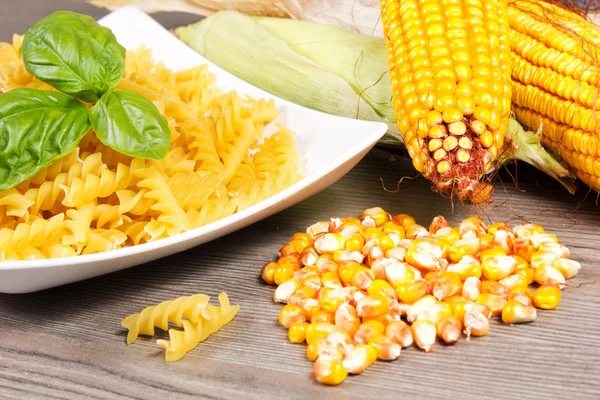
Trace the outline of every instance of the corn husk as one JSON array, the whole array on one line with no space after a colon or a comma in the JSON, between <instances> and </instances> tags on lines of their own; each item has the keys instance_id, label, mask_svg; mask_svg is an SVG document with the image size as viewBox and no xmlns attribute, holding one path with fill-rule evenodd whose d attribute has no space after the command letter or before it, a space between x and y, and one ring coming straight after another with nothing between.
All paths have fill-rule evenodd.
<instances>
[{"instance_id":1,"label":"corn husk","mask_svg":"<svg viewBox=\"0 0 600 400\"><path fill-rule=\"evenodd\" d=\"M192 25L176 29L175 34L192 48L211 61L252 84L289 101L324 112L354 118L387 122L389 129L386 143L402 144L402 137L396 128L391 102L391 87L386 73L387 65L385 45L382 39L353 33L337 27L279 18L250 17L234 12L221 12ZM507 136L507 146L502 153L502 164L517 159L527 162L558 180L570 191L574 191L570 172L541 147L539 133L525 132L520 124L512 119Z\"/></svg>"},{"instance_id":2,"label":"corn husk","mask_svg":"<svg viewBox=\"0 0 600 400\"><path fill-rule=\"evenodd\" d=\"M382 113L378 113L344 77L332 72L333 64L322 65L296 51L285 41L251 18L236 12L221 12L207 18L196 24L186 27L178 28L175 32L178 37L203 56L235 75L275 95L301 105L335 115L387 123L389 135L394 136L398 142L402 140L389 107ZM278 18L279 22L309 24L322 32L323 25ZM385 69L385 64L377 63L375 72L366 74L370 76L380 76ZM387 103L391 101L391 91L388 80L381 79L387 86ZM351 59L353 65L356 60L352 52L343 52L339 55ZM357 35L334 27L328 27L344 34ZM309 48L317 52L316 46L305 46L302 51L307 52ZM339 59L340 65L345 63L344 59ZM391 115L391 119L382 114Z\"/></svg>"}]
</instances>

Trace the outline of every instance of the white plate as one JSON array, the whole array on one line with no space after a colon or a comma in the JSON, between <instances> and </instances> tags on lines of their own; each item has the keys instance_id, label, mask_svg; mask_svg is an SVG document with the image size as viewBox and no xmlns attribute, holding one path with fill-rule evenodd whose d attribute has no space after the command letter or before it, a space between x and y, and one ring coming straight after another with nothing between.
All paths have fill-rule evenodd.
<instances>
[{"instance_id":1,"label":"white plate","mask_svg":"<svg viewBox=\"0 0 600 400\"><path fill-rule=\"evenodd\" d=\"M274 98L281 113L279 121L294 132L301 158L304 179L283 191L243 211L199 228L165 239L103 253L68 258L31 261L0 262L0 293L27 293L61 285L117 271L186 250L220 237L270 216L315 194L337 181L359 162L384 134L387 128L385 124L342 118L314 111L277 98L245 82L216 66L193 51L146 14L133 7L123 7L100 20L101 24L112 29L120 43L129 50L144 45L152 50L155 60L163 62L168 68L179 70L207 63L216 77L217 85L224 90L233 89L256 98Z\"/></svg>"}]
</instances>

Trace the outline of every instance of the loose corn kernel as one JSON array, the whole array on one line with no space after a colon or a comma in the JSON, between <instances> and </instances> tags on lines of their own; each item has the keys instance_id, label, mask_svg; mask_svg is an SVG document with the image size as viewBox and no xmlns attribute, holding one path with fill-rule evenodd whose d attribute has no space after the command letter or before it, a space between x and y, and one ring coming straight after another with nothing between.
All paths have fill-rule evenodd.
<instances>
[{"instance_id":1,"label":"loose corn kernel","mask_svg":"<svg viewBox=\"0 0 600 400\"><path fill-rule=\"evenodd\" d=\"M340 328L336 328L330 332L326 339L328 344L333 346L340 350L345 357L349 352L355 345L354 341L348 332Z\"/></svg>"},{"instance_id":2,"label":"loose corn kernel","mask_svg":"<svg viewBox=\"0 0 600 400\"><path fill-rule=\"evenodd\" d=\"M552 242L543 242L545 243L541 243L539 247L539 251L544 252L551 252L555 254L560 258L568 258L570 254L570 252L568 248L558 243Z\"/></svg>"},{"instance_id":3,"label":"loose corn kernel","mask_svg":"<svg viewBox=\"0 0 600 400\"><path fill-rule=\"evenodd\" d=\"M314 314L320 310L321 310L320 306L320 302L316 299L312 298L310 299L303 300L297 305L300 305L303 309L305 313L306 317L308 321L311 321Z\"/></svg>"},{"instance_id":4,"label":"loose corn kernel","mask_svg":"<svg viewBox=\"0 0 600 400\"><path fill-rule=\"evenodd\" d=\"M363 233L364 240L367 242L374 240L384 235L383 231L380 229L376 227L372 227L365 229Z\"/></svg>"},{"instance_id":5,"label":"loose corn kernel","mask_svg":"<svg viewBox=\"0 0 600 400\"><path fill-rule=\"evenodd\" d=\"M367 295L362 298L357 302L356 307L357 312L360 317L372 317L383 314L387 313L389 310L389 302L386 297L376 294L374 295Z\"/></svg>"},{"instance_id":6,"label":"loose corn kernel","mask_svg":"<svg viewBox=\"0 0 600 400\"><path fill-rule=\"evenodd\" d=\"M494 242L494 238L491 234L485 233L483 233L479 235L480 243L482 249L485 249L493 246Z\"/></svg>"},{"instance_id":7,"label":"loose corn kernel","mask_svg":"<svg viewBox=\"0 0 600 400\"><path fill-rule=\"evenodd\" d=\"M338 329L336 325L330 323L322 322L311 322L306 328L306 340L309 344L321 338L326 338L329 334L329 333L335 329Z\"/></svg>"},{"instance_id":8,"label":"loose corn kernel","mask_svg":"<svg viewBox=\"0 0 600 400\"><path fill-rule=\"evenodd\" d=\"M284 282L278 286L274 293L274 301L282 303L286 303L289 297L298 289L302 287L302 283L298 280L294 279L291 279Z\"/></svg>"},{"instance_id":9,"label":"loose corn kernel","mask_svg":"<svg viewBox=\"0 0 600 400\"><path fill-rule=\"evenodd\" d=\"M261 272L261 276L262 278L267 284L272 285L275 283L274 278L274 274L276 269L279 265L274 262L270 262L266 264L262 268Z\"/></svg>"},{"instance_id":10,"label":"loose corn kernel","mask_svg":"<svg viewBox=\"0 0 600 400\"><path fill-rule=\"evenodd\" d=\"M281 310L279 316L279 320L280 324L289 329L294 323L301 322L306 322L306 317L303 308L298 305L290 304L284 306Z\"/></svg>"},{"instance_id":11,"label":"loose corn kernel","mask_svg":"<svg viewBox=\"0 0 600 400\"><path fill-rule=\"evenodd\" d=\"M460 292L462 287L462 282L460 277L458 273L449 271L445 271L440 273L437 280L433 286L432 291L433 296L439 301L443 300Z\"/></svg>"},{"instance_id":12,"label":"loose corn kernel","mask_svg":"<svg viewBox=\"0 0 600 400\"><path fill-rule=\"evenodd\" d=\"M294 278L294 274L295 270L294 270L292 265L288 264L278 265L276 266L273 276L273 280L276 285L280 285L286 281Z\"/></svg>"},{"instance_id":13,"label":"loose corn kernel","mask_svg":"<svg viewBox=\"0 0 600 400\"><path fill-rule=\"evenodd\" d=\"M461 337L462 324L456 317L452 316L447 316L439 321L436 325L436 330L437 336L447 344L455 343Z\"/></svg>"},{"instance_id":14,"label":"loose corn kernel","mask_svg":"<svg viewBox=\"0 0 600 400\"><path fill-rule=\"evenodd\" d=\"M388 258L386 259L381 259L380 264L384 270L385 277L391 285L396 286L404 282L414 280L415 276L411 267L407 264L394 258Z\"/></svg>"},{"instance_id":15,"label":"loose corn kernel","mask_svg":"<svg viewBox=\"0 0 600 400\"><path fill-rule=\"evenodd\" d=\"M301 282L303 286L309 287L315 290L319 290L323 286L321 282L321 277L317 275L309 275L302 279Z\"/></svg>"},{"instance_id":16,"label":"loose corn kernel","mask_svg":"<svg viewBox=\"0 0 600 400\"><path fill-rule=\"evenodd\" d=\"M314 289L310 287L302 286L294 291L290 296L288 296L286 300L287 304L296 304L300 305L306 300L315 298L316 292Z\"/></svg>"},{"instance_id":17,"label":"loose corn kernel","mask_svg":"<svg viewBox=\"0 0 600 400\"><path fill-rule=\"evenodd\" d=\"M471 238L463 238L453 243L448 249L447 256L451 262L457 263L465 256L469 255L470 256L477 254L481 248L481 243L479 237L475 237Z\"/></svg>"},{"instance_id":18,"label":"loose corn kernel","mask_svg":"<svg viewBox=\"0 0 600 400\"><path fill-rule=\"evenodd\" d=\"M288 337L290 342L299 344L305 342L306 336L306 328L309 324L305 322L296 322L290 326L288 333Z\"/></svg>"},{"instance_id":19,"label":"loose corn kernel","mask_svg":"<svg viewBox=\"0 0 600 400\"><path fill-rule=\"evenodd\" d=\"M423 279L427 281L432 288L435 284L440 276L441 271L430 271L424 275Z\"/></svg>"},{"instance_id":20,"label":"loose corn kernel","mask_svg":"<svg viewBox=\"0 0 600 400\"><path fill-rule=\"evenodd\" d=\"M415 239L429 237L430 235L429 231L424 227L423 226L418 224L413 224L406 232L406 237L410 239Z\"/></svg>"},{"instance_id":21,"label":"loose corn kernel","mask_svg":"<svg viewBox=\"0 0 600 400\"><path fill-rule=\"evenodd\" d=\"M321 282L323 286L323 287L335 289L344 287L342 283L335 272L327 272L321 276Z\"/></svg>"},{"instance_id":22,"label":"loose corn kernel","mask_svg":"<svg viewBox=\"0 0 600 400\"><path fill-rule=\"evenodd\" d=\"M485 315L478 311L467 311L465 315L464 320L465 333L468 339L472 336L478 337L488 335L490 328L490 324L489 320Z\"/></svg>"},{"instance_id":23,"label":"loose corn kernel","mask_svg":"<svg viewBox=\"0 0 600 400\"><path fill-rule=\"evenodd\" d=\"M443 251L441 247L434 243L418 240L413 240L406 252L406 261L411 265L425 271L440 270L440 262L443 255Z\"/></svg>"},{"instance_id":24,"label":"loose corn kernel","mask_svg":"<svg viewBox=\"0 0 600 400\"><path fill-rule=\"evenodd\" d=\"M431 295L426 295L412 304L407 310L407 320L411 323L417 320L418 315L431 305L437 303L437 300Z\"/></svg>"},{"instance_id":25,"label":"loose corn kernel","mask_svg":"<svg viewBox=\"0 0 600 400\"><path fill-rule=\"evenodd\" d=\"M470 277L476 277L478 280L482 275L482 266L479 260L472 256L467 255L463 257L458 263L451 264L447 267L447 271L455 272L459 275L461 280L465 280Z\"/></svg>"},{"instance_id":26,"label":"loose corn kernel","mask_svg":"<svg viewBox=\"0 0 600 400\"><path fill-rule=\"evenodd\" d=\"M279 258L276 262L280 265L291 265L294 271L295 271L299 270L302 266L302 265L300 261L300 255L298 254L290 254L292 255L287 255Z\"/></svg>"},{"instance_id":27,"label":"loose corn kernel","mask_svg":"<svg viewBox=\"0 0 600 400\"><path fill-rule=\"evenodd\" d=\"M313 370L316 380L321 383L333 386L341 384L346 378L348 374L341 361L339 360L327 358L320 358L313 364Z\"/></svg>"},{"instance_id":28,"label":"loose corn kernel","mask_svg":"<svg viewBox=\"0 0 600 400\"><path fill-rule=\"evenodd\" d=\"M471 301L475 301L477 297L481 292L481 281L476 277L468 277L464 282L462 289L462 296Z\"/></svg>"},{"instance_id":29,"label":"loose corn kernel","mask_svg":"<svg viewBox=\"0 0 600 400\"><path fill-rule=\"evenodd\" d=\"M343 290L346 288L333 289L327 288L323 288L319 294L319 300L321 308L326 311L330 313L334 313L341 304L349 300L347 290Z\"/></svg>"},{"instance_id":30,"label":"loose corn kernel","mask_svg":"<svg viewBox=\"0 0 600 400\"><path fill-rule=\"evenodd\" d=\"M486 279L491 280L499 280L508 276L512 274L516 271L517 266L517 262L513 257L507 256L495 256L489 258L482 263L483 275Z\"/></svg>"},{"instance_id":31,"label":"loose corn kernel","mask_svg":"<svg viewBox=\"0 0 600 400\"><path fill-rule=\"evenodd\" d=\"M555 309L558 305L560 301L562 293L560 288L556 285L549 284L551 285L542 285L535 291L533 300L535 307L542 309L549 310Z\"/></svg>"},{"instance_id":32,"label":"loose corn kernel","mask_svg":"<svg viewBox=\"0 0 600 400\"><path fill-rule=\"evenodd\" d=\"M493 281L489 280L490 281L482 281L481 286L481 293L487 293L497 295L502 297L506 297L509 293L509 289L497 281Z\"/></svg>"},{"instance_id":33,"label":"loose corn kernel","mask_svg":"<svg viewBox=\"0 0 600 400\"><path fill-rule=\"evenodd\" d=\"M334 318L335 325L349 333L353 337L360 326L361 322L356 310L352 305L348 303L344 303L339 306L335 313Z\"/></svg>"},{"instance_id":34,"label":"loose corn kernel","mask_svg":"<svg viewBox=\"0 0 600 400\"><path fill-rule=\"evenodd\" d=\"M513 299L508 301L505 305L502 312L502 319L504 323L511 324L531 322L535 320L537 316L536 309L530 305L528 306L518 301Z\"/></svg>"},{"instance_id":35,"label":"loose corn kernel","mask_svg":"<svg viewBox=\"0 0 600 400\"><path fill-rule=\"evenodd\" d=\"M417 320L412 324L411 328L413 335L414 340L419 348L423 349L425 352L429 352L433 351L434 346L437 334L436 326L433 322L426 320Z\"/></svg>"},{"instance_id":36,"label":"loose corn kernel","mask_svg":"<svg viewBox=\"0 0 600 400\"><path fill-rule=\"evenodd\" d=\"M333 324L334 322L334 315L331 313L324 310L319 310L313 314L311 318L311 322L314 323L323 322Z\"/></svg>"},{"instance_id":37,"label":"loose corn kernel","mask_svg":"<svg viewBox=\"0 0 600 400\"><path fill-rule=\"evenodd\" d=\"M535 224L523 224L513 227L513 232L517 237L530 236L534 234L544 233L544 228L539 225Z\"/></svg>"},{"instance_id":38,"label":"loose corn kernel","mask_svg":"<svg viewBox=\"0 0 600 400\"><path fill-rule=\"evenodd\" d=\"M397 300L396 292L392 286L386 280L378 279L372 282L367 289L367 293L370 295L381 295L387 298L387 299L390 304L396 300Z\"/></svg>"},{"instance_id":39,"label":"loose corn kernel","mask_svg":"<svg viewBox=\"0 0 600 400\"><path fill-rule=\"evenodd\" d=\"M373 281L374 281L375 277L371 269L364 267L360 267L352 277L351 281L351 285L362 290L366 290Z\"/></svg>"},{"instance_id":40,"label":"loose corn kernel","mask_svg":"<svg viewBox=\"0 0 600 400\"><path fill-rule=\"evenodd\" d=\"M495 246L481 251L478 256L479 256L480 261L483 262L492 257L499 256L506 256L507 254L506 250L503 247L499 246Z\"/></svg>"},{"instance_id":41,"label":"loose corn kernel","mask_svg":"<svg viewBox=\"0 0 600 400\"><path fill-rule=\"evenodd\" d=\"M466 301L462 301L464 302L459 302L452 306L453 311L453 315L460 321L464 321L464 317L468 311L476 311L480 312L484 315L489 318L492 316L491 311L486 305L474 302Z\"/></svg>"},{"instance_id":42,"label":"loose corn kernel","mask_svg":"<svg viewBox=\"0 0 600 400\"><path fill-rule=\"evenodd\" d=\"M359 374L363 372L370 366L374 363L377 358L377 352L374 347L367 344L359 344L351 349L345 357L343 361L343 365L350 374Z\"/></svg>"},{"instance_id":43,"label":"loose corn kernel","mask_svg":"<svg viewBox=\"0 0 600 400\"><path fill-rule=\"evenodd\" d=\"M333 260L338 264L342 262L349 261L353 261L358 263L362 263L364 259L364 255L359 251L355 250L343 249L344 250L339 250L333 253Z\"/></svg>"},{"instance_id":44,"label":"loose corn kernel","mask_svg":"<svg viewBox=\"0 0 600 400\"><path fill-rule=\"evenodd\" d=\"M561 272L556 268L550 265L542 265L535 269L534 281L541 285L548 284L555 284L562 288L565 284L565 278Z\"/></svg>"},{"instance_id":45,"label":"loose corn kernel","mask_svg":"<svg viewBox=\"0 0 600 400\"><path fill-rule=\"evenodd\" d=\"M279 251L279 256L281 257L294 254L300 254L307 247L307 243L305 241L301 240L292 240L281 247Z\"/></svg>"},{"instance_id":46,"label":"loose corn kernel","mask_svg":"<svg viewBox=\"0 0 600 400\"><path fill-rule=\"evenodd\" d=\"M383 360L391 361L396 359L400 356L402 347L398 344L393 341L387 336L383 334L377 334L369 339L368 344L373 347L376 351L378 359Z\"/></svg>"},{"instance_id":47,"label":"loose corn kernel","mask_svg":"<svg viewBox=\"0 0 600 400\"><path fill-rule=\"evenodd\" d=\"M406 249L405 249L401 247L395 247L395 248L388 250L385 254L385 258L393 258L399 261L405 262Z\"/></svg>"},{"instance_id":48,"label":"loose corn kernel","mask_svg":"<svg viewBox=\"0 0 600 400\"><path fill-rule=\"evenodd\" d=\"M345 248L349 250L362 251L363 247L364 247L365 241L362 235L362 234L357 232L353 234L347 239L345 244Z\"/></svg>"},{"instance_id":49,"label":"loose corn kernel","mask_svg":"<svg viewBox=\"0 0 600 400\"><path fill-rule=\"evenodd\" d=\"M538 234L534 234L529 236L530 241L531 240L538 250L542 243L558 243L558 239L556 235L551 233L540 233Z\"/></svg>"},{"instance_id":50,"label":"loose corn kernel","mask_svg":"<svg viewBox=\"0 0 600 400\"><path fill-rule=\"evenodd\" d=\"M314 246L315 250L321 254L332 254L336 251L344 248L346 240L344 236L338 233L327 233L320 235L315 238Z\"/></svg>"},{"instance_id":51,"label":"loose corn kernel","mask_svg":"<svg viewBox=\"0 0 600 400\"><path fill-rule=\"evenodd\" d=\"M398 234L400 236L400 240L406 238L406 234L405 230L403 226L393 221L389 221L384 224L383 228L383 232L387 234L394 233Z\"/></svg>"},{"instance_id":52,"label":"loose corn kernel","mask_svg":"<svg viewBox=\"0 0 600 400\"><path fill-rule=\"evenodd\" d=\"M373 265L374 262L379 259L384 257L385 252L383 250L380 246L376 244L376 241L372 241L375 242L373 245L369 245L369 243L365 244L365 247L363 248L363 252L367 251L367 265Z\"/></svg>"},{"instance_id":53,"label":"loose corn kernel","mask_svg":"<svg viewBox=\"0 0 600 400\"><path fill-rule=\"evenodd\" d=\"M346 285L350 285L352 281L354 275L359 269L364 267L362 265L355 262L343 262L339 267L339 275L342 281Z\"/></svg>"},{"instance_id":54,"label":"loose corn kernel","mask_svg":"<svg viewBox=\"0 0 600 400\"><path fill-rule=\"evenodd\" d=\"M302 281L307 277L313 275L319 276L321 275L317 266L315 265L313 266L305 267L300 269L300 270L295 271L293 278L294 279L298 279L296 280Z\"/></svg>"},{"instance_id":55,"label":"loose corn kernel","mask_svg":"<svg viewBox=\"0 0 600 400\"><path fill-rule=\"evenodd\" d=\"M498 230L494 236L494 244L504 249L507 254L511 254L513 251L515 239L514 235L510 232L502 230Z\"/></svg>"},{"instance_id":56,"label":"loose corn kernel","mask_svg":"<svg viewBox=\"0 0 600 400\"><path fill-rule=\"evenodd\" d=\"M313 241L312 237L310 234L303 232L297 232L292 236L292 240L296 240L301 241L304 243L305 247L310 246L312 245Z\"/></svg>"},{"instance_id":57,"label":"loose corn kernel","mask_svg":"<svg viewBox=\"0 0 600 400\"><path fill-rule=\"evenodd\" d=\"M412 225L416 224L416 222L414 218L406 214L398 214L393 217L392 220L395 223L401 225L404 229L406 232Z\"/></svg>"},{"instance_id":58,"label":"loose corn kernel","mask_svg":"<svg viewBox=\"0 0 600 400\"><path fill-rule=\"evenodd\" d=\"M384 235L378 237L378 238L374 239L384 253L389 250L394 248L396 245L393 239L389 235L385 234L382 234Z\"/></svg>"},{"instance_id":59,"label":"loose corn kernel","mask_svg":"<svg viewBox=\"0 0 600 400\"><path fill-rule=\"evenodd\" d=\"M330 233L336 233L337 229L342 225L343 221L339 218L330 218L329 222L328 231Z\"/></svg>"},{"instance_id":60,"label":"loose corn kernel","mask_svg":"<svg viewBox=\"0 0 600 400\"><path fill-rule=\"evenodd\" d=\"M565 279L570 279L576 276L581 267L580 263L576 261L564 258L558 258L553 261L552 266L558 270L563 275Z\"/></svg>"},{"instance_id":61,"label":"loose corn kernel","mask_svg":"<svg viewBox=\"0 0 600 400\"><path fill-rule=\"evenodd\" d=\"M515 255L522 257L525 261L530 262L533 255L536 251L536 247L532 241L527 237L518 237L515 242L513 248Z\"/></svg>"},{"instance_id":62,"label":"loose corn kernel","mask_svg":"<svg viewBox=\"0 0 600 400\"><path fill-rule=\"evenodd\" d=\"M363 211L362 215L362 218L366 218L367 216L372 218L374 219L378 227L384 224L390 220L391 218L388 213L384 211L381 207L373 207L375 208L370 208Z\"/></svg>"},{"instance_id":63,"label":"loose corn kernel","mask_svg":"<svg viewBox=\"0 0 600 400\"><path fill-rule=\"evenodd\" d=\"M335 233L340 233L346 238L348 238L356 233L363 233L364 229L359 219L351 217L349 218L343 218L341 225L336 228Z\"/></svg>"},{"instance_id":64,"label":"loose corn kernel","mask_svg":"<svg viewBox=\"0 0 600 400\"><path fill-rule=\"evenodd\" d=\"M530 263L533 268L537 268L543 265L552 265L552 263L555 259L559 258L556 254L552 252L548 252L536 251L532 256Z\"/></svg>"},{"instance_id":65,"label":"loose corn kernel","mask_svg":"<svg viewBox=\"0 0 600 400\"><path fill-rule=\"evenodd\" d=\"M454 308L456 304L467 301L468 299L462 295L454 295L449 298L444 300L443 302L451 306L454 314Z\"/></svg>"},{"instance_id":66,"label":"loose corn kernel","mask_svg":"<svg viewBox=\"0 0 600 400\"><path fill-rule=\"evenodd\" d=\"M459 231L462 238L469 232L473 233L477 236L487 232L486 226L480 218L476 217L469 217L461 222L459 227Z\"/></svg>"},{"instance_id":67,"label":"loose corn kernel","mask_svg":"<svg viewBox=\"0 0 600 400\"><path fill-rule=\"evenodd\" d=\"M530 283L528 281L528 277L524 274L519 274L517 270L517 273L511 275L498 281L501 284L509 290L510 290L516 287L527 287Z\"/></svg>"},{"instance_id":68,"label":"loose corn kernel","mask_svg":"<svg viewBox=\"0 0 600 400\"><path fill-rule=\"evenodd\" d=\"M531 268L527 267L529 268L519 269L515 273L524 277L527 284L528 285L533 284L534 280L535 269Z\"/></svg>"},{"instance_id":69,"label":"loose corn kernel","mask_svg":"<svg viewBox=\"0 0 600 400\"><path fill-rule=\"evenodd\" d=\"M494 223L487 227L487 233L488 233L495 236L496 232L500 230L511 231L510 227L505 223L503 222L499 222L501 223Z\"/></svg>"},{"instance_id":70,"label":"loose corn kernel","mask_svg":"<svg viewBox=\"0 0 600 400\"><path fill-rule=\"evenodd\" d=\"M435 323L439 322L442 319L449 316L452 316L453 314L451 306L445 303L441 302L432 304L427 307L417 315L417 320L421 319L425 319Z\"/></svg>"},{"instance_id":71,"label":"loose corn kernel","mask_svg":"<svg viewBox=\"0 0 600 400\"><path fill-rule=\"evenodd\" d=\"M396 288L396 293L399 299L403 302L409 304L413 304L418 300L422 298L429 293L429 285L427 281L421 279L419 280L409 281L400 283Z\"/></svg>"},{"instance_id":72,"label":"loose corn kernel","mask_svg":"<svg viewBox=\"0 0 600 400\"><path fill-rule=\"evenodd\" d=\"M492 317L500 316L502 312L504 306L507 301L504 297L488 293L482 293L477 297L475 301L480 304L487 306L490 310Z\"/></svg>"},{"instance_id":73,"label":"loose corn kernel","mask_svg":"<svg viewBox=\"0 0 600 400\"><path fill-rule=\"evenodd\" d=\"M397 320L389 323L386 327L385 331L385 335L389 337L393 341L398 344L403 348L406 348L411 346L413 342L413 338L412 333L410 326L403 321Z\"/></svg>"},{"instance_id":74,"label":"loose corn kernel","mask_svg":"<svg viewBox=\"0 0 600 400\"><path fill-rule=\"evenodd\" d=\"M436 216L432 221L429 227L429 232L434 235L438 232L437 231L443 228L450 228L450 225L446 219L442 216Z\"/></svg>"},{"instance_id":75,"label":"loose corn kernel","mask_svg":"<svg viewBox=\"0 0 600 400\"><path fill-rule=\"evenodd\" d=\"M528 306L533 304L533 298L534 296L532 291L528 288L513 288L509 293L508 300L514 300L518 301L524 305Z\"/></svg>"},{"instance_id":76,"label":"loose corn kernel","mask_svg":"<svg viewBox=\"0 0 600 400\"><path fill-rule=\"evenodd\" d=\"M385 331L385 326L381 322L374 320L367 320L360 325L353 338L357 344L367 344L370 338L378 334L383 334Z\"/></svg>"},{"instance_id":77,"label":"loose corn kernel","mask_svg":"<svg viewBox=\"0 0 600 400\"><path fill-rule=\"evenodd\" d=\"M306 247L302 252L300 255L300 261L303 266L311 266L316 264L319 255L316 250L312 247Z\"/></svg>"},{"instance_id":78,"label":"loose corn kernel","mask_svg":"<svg viewBox=\"0 0 600 400\"><path fill-rule=\"evenodd\" d=\"M320 353L328 346L325 336L310 343L308 343L307 350L307 358L311 361L316 361L319 357ZM307 326L305 329L305 339L306 337L306 331L308 328Z\"/></svg>"}]
</instances>

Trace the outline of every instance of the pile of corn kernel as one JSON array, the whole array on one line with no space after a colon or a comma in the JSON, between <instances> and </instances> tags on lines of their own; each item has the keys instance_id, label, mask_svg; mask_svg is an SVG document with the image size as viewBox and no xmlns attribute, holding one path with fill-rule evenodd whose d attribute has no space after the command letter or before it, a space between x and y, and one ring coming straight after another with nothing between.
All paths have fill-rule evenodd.
<instances>
[{"instance_id":1,"label":"pile of corn kernel","mask_svg":"<svg viewBox=\"0 0 600 400\"><path fill-rule=\"evenodd\" d=\"M490 329L490 318L499 317L507 324L531 322L536 319L536 308L547 310L557 308L566 279L574 278L580 268L580 263L569 259L569 249L558 243L557 237L535 224L522 224L511 229L506 223L497 223L487 226L477 217L466 218L458 227L453 227L441 216L434 218L428 229L406 214L391 216L380 207L366 209L359 218L333 218L328 222L319 222L309 227L305 233L297 233L280 249L278 261L265 264L261 273L265 282L278 285L273 300L285 304L279 315L279 321L288 331L289 340L294 343L308 343L307 356L314 364L314 376L320 383L338 386L350 374L360 374L377 360L396 360L403 349L414 344L426 352L432 351L437 339L449 344L458 341L462 335L468 338L486 335ZM535 282L539 286L533 291L528 287Z\"/></svg>"}]
</instances>

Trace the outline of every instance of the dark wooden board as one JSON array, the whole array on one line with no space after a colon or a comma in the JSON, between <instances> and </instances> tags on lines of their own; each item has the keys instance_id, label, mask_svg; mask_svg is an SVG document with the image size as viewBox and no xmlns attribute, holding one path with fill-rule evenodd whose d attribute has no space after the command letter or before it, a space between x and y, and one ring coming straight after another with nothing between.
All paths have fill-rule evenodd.
<instances>
[{"instance_id":1,"label":"dark wooden board","mask_svg":"<svg viewBox=\"0 0 600 400\"><path fill-rule=\"evenodd\" d=\"M322 386L311 380L311 363L305 358L305 346L289 344L285 330L276 322L280 306L271 301L273 288L262 283L258 274L262 265L275 257L279 247L295 232L316 221L327 219L330 215L343 216L359 214L363 208L380 205L392 213L409 213L425 224L440 213L456 224L471 213L483 216L489 221L507 221L514 225L523 220L539 223L556 233L583 267L573 284L600 281L599 253L600 214L594 193L587 196L583 188L573 197L551 180L527 166L510 167L511 174L518 173L519 191L506 171L497 178L494 203L478 209L456 204L453 213L451 201L431 192L425 179L405 180L396 194L383 191L381 177L389 189L402 177L415 175L409 161L401 154L375 149L343 179L319 194L279 214L223 238L177 255L110 275L41 292L24 295L0 295L0 398L208 398L212 399L389 398L454 398L469 399L492 398L563 398L594 399L600 397L600 355L598 335L600 331L600 296L597 284L565 289L559 309L541 313L533 325L508 326L494 322L490 335L452 346L439 346L430 355L410 348L395 362L378 362L362 375L350 378L336 389ZM227 291L233 303L241 303L241 309L234 321L176 364L167 364L153 339L142 339L128 347L120 323L122 317L163 300L201 292L216 297L220 291ZM37 19L56 9L70 9L100 17L106 12L74 1L3 0L0 6L0 40L9 40L12 32L23 32ZM159 14L157 19L170 28L195 21L198 17L182 14Z\"/></svg>"}]
</instances>

